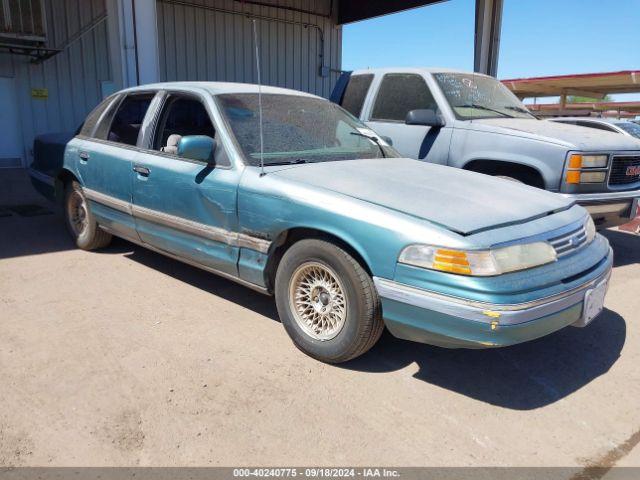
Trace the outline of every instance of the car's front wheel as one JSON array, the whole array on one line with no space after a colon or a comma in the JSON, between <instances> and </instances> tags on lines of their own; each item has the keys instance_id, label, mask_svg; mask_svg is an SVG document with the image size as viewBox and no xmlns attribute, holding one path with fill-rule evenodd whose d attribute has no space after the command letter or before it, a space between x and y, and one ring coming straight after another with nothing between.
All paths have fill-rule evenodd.
<instances>
[{"instance_id":1,"label":"car's front wheel","mask_svg":"<svg viewBox=\"0 0 640 480\"><path fill-rule=\"evenodd\" d=\"M286 331L300 350L315 358L328 363L338 363L350 360L368 351L379 339L384 327L381 315L380 301L370 276L348 252L336 245L327 241L315 239L300 240L289 248L281 260L276 273L275 294L278 312Z\"/></svg>"},{"instance_id":2,"label":"car's front wheel","mask_svg":"<svg viewBox=\"0 0 640 480\"><path fill-rule=\"evenodd\" d=\"M67 228L78 247L85 250L92 250L105 247L109 244L112 238L112 235L100 229L91 211L88 203L80 184L75 181L67 183L65 190L65 206L64 211Z\"/></svg>"}]
</instances>

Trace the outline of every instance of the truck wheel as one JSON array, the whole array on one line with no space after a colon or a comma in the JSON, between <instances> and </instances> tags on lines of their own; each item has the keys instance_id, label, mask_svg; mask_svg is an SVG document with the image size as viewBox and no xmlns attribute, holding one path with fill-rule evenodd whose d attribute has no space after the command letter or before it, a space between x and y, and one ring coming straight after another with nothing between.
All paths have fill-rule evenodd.
<instances>
[{"instance_id":1,"label":"truck wheel","mask_svg":"<svg viewBox=\"0 0 640 480\"><path fill-rule=\"evenodd\" d=\"M78 247L84 250L92 250L105 247L109 244L112 238L112 235L100 229L90 209L86 198L79 183L74 180L66 185L65 190L65 217L67 228Z\"/></svg>"},{"instance_id":2,"label":"truck wheel","mask_svg":"<svg viewBox=\"0 0 640 480\"><path fill-rule=\"evenodd\" d=\"M496 178L499 178L514 182L519 183L525 183L520 180L516 178L508 176L502 175L496 175Z\"/></svg>"},{"instance_id":3,"label":"truck wheel","mask_svg":"<svg viewBox=\"0 0 640 480\"><path fill-rule=\"evenodd\" d=\"M276 273L275 290L276 304L281 321L296 346L305 353L323 362L336 363L348 361L368 351L379 339L384 327L382 319L380 301L370 276L355 259L344 250L330 242L314 239L298 241L283 256Z\"/></svg>"}]
</instances>

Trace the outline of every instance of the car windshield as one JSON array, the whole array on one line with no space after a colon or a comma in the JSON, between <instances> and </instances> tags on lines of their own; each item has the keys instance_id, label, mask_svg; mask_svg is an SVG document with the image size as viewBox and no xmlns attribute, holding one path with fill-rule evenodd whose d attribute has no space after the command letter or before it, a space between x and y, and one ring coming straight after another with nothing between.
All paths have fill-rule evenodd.
<instances>
[{"instance_id":1,"label":"car windshield","mask_svg":"<svg viewBox=\"0 0 640 480\"><path fill-rule=\"evenodd\" d=\"M399 157L397 153L363 124L340 107L325 100L299 95L262 94L264 165L331 161L387 157ZM225 116L248 164L256 166L260 165L260 133L258 99L258 93L245 93L241 94L223 94L217 96Z\"/></svg>"},{"instance_id":2,"label":"car windshield","mask_svg":"<svg viewBox=\"0 0 640 480\"><path fill-rule=\"evenodd\" d=\"M491 77L462 73L435 73L433 75L458 119L463 120L478 118L535 118L518 99L514 94L505 87L502 83Z\"/></svg>"},{"instance_id":3,"label":"car windshield","mask_svg":"<svg viewBox=\"0 0 640 480\"><path fill-rule=\"evenodd\" d=\"M618 123L617 126L622 129L624 130L631 135L635 137L640 138L640 125L637 124L632 122L625 122L623 123Z\"/></svg>"}]
</instances>

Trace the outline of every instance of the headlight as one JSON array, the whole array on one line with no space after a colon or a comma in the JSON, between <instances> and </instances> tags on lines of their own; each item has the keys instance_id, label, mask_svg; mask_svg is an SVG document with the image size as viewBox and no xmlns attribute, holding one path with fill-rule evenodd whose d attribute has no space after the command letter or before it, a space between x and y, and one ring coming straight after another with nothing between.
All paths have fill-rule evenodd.
<instances>
[{"instance_id":1,"label":"headlight","mask_svg":"<svg viewBox=\"0 0 640 480\"><path fill-rule=\"evenodd\" d=\"M596 228L593 220L591 216L588 216L586 221L584 225L586 237L586 242L587 244L591 242L595 237L596 233Z\"/></svg>"},{"instance_id":2,"label":"headlight","mask_svg":"<svg viewBox=\"0 0 640 480\"><path fill-rule=\"evenodd\" d=\"M522 270L554 262L557 258L555 250L551 245L545 242L528 243L487 250L471 250L467 251L450 249L426 245L410 245L401 252L398 262L419 267L464 275L477 276L493 276L515 271Z\"/></svg>"},{"instance_id":3,"label":"headlight","mask_svg":"<svg viewBox=\"0 0 640 480\"><path fill-rule=\"evenodd\" d=\"M606 168L608 163L608 155L588 155L574 154L570 156L569 164L569 168L573 169L592 168Z\"/></svg>"},{"instance_id":4,"label":"headlight","mask_svg":"<svg viewBox=\"0 0 640 480\"><path fill-rule=\"evenodd\" d=\"M572 154L569 158L568 165L568 169L566 173L566 183L570 184L593 183L603 183L606 179L606 171L588 171L591 169L605 169L608 165L608 155L592 155Z\"/></svg>"}]
</instances>

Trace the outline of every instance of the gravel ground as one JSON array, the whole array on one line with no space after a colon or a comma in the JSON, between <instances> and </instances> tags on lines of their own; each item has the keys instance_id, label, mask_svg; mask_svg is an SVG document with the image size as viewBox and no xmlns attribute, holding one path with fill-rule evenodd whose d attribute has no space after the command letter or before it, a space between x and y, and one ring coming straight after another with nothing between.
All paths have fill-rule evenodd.
<instances>
[{"instance_id":1,"label":"gravel ground","mask_svg":"<svg viewBox=\"0 0 640 480\"><path fill-rule=\"evenodd\" d=\"M640 298L640 238L626 232L606 231L617 255L605 313L586 329L569 328L527 344L491 351L448 350L396 340L387 333L370 353L343 366L328 366L307 357L293 347L279 322L271 299L199 270L119 240L102 252L90 253L74 249L58 213L24 215L0 210L0 466L205 465L326 465L539 466L640 465L637 445L640 440L640 337L637 326ZM25 181L23 173L0 172L0 205L46 203L18 184Z\"/></svg>"}]
</instances>

